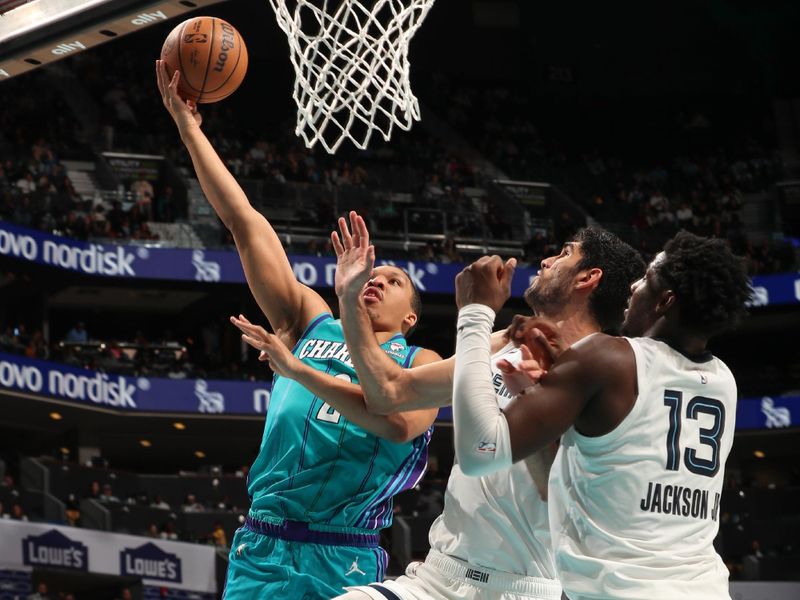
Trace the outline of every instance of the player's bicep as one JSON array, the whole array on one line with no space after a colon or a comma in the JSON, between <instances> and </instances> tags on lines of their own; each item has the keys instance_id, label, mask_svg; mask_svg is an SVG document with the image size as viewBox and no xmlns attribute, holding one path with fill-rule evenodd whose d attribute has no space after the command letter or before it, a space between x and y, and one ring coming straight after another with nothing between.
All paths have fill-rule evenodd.
<instances>
[{"instance_id":1,"label":"player's bicep","mask_svg":"<svg viewBox=\"0 0 800 600\"><path fill-rule=\"evenodd\" d=\"M525 458L559 438L579 417L596 390L596 383L586 366L585 352L570 349L563 354L541 382L516 398L503 410L508 423L512 452L512 457L515 462Z\"/></svg>"},{"instance_id":2,"label":"player's bicep","mask_svg":"<svg viewBox=\"0 0 800 600\"><path fill-rule=\"evenodd\" d=\"M297 281L289 260L277 236L261 214L256 213L247 225L241 227L234 233L234 237L249 287L256 301L274 330L293 331L297 336L312 317L322 312L330 312L330 308L317 293Z\"/></svg>"}]
</instances>

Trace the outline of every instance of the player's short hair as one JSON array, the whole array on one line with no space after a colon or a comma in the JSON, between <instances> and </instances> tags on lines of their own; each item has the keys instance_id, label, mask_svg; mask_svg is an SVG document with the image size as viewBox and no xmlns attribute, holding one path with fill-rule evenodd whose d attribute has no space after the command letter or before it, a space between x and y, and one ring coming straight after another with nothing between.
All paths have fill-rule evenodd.
<instances>
[{"instance_id":1,"label":"player's short hair","mask_svg":"<svg viewBox=\"0 0 800 600\"><path fill-rule=\"evenodd\" d=\"M422 305L421 296L418 288L413 279L405 269L401 269L408 279L412 291L411 306L412 311L416 314L417 318L416 322L409 328L404 337L408 338L413 333L416 328L422 313Z\"/></svg>"},{"instance_id":2,"label":"player's short hair","mask_svg":"<svg viewBox=\"0 0 800 600\"><path fill-rule=\"evenodd\" d=\"M603 274L598 286L589 297L589 311L605 333L617 334L623 322L624 311L628 303L632 283L642 277L646 269L646 265L639 252L612 233L599 227L590 226L581 229L573 236L573 241L581 243L580 249L583 257L577 266L577 270L600 268Z\"/></svg>"},{"instance_id":3,"label":"player's short hair","mask_svg":"<svg viewBox=\"0 0 800 600\"><path fill-rule=\"evenodd\" d=\"M680 321L685 327L709 337L733 328L746 313L745 302L751 297L752 289L743 259L734 255L727 243L721 239L701 237L682 230L664 246L664 258L653 266L654 272L675 294L678 300Z\"/></svg>"}]
</instances>

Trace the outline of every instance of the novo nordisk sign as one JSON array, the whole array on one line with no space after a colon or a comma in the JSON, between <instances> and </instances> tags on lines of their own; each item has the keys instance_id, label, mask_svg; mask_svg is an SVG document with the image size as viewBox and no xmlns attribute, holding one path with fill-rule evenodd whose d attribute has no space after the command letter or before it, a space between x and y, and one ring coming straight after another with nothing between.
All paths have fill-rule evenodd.
<instances>
[{"instance_id":1,"label":"novo nordisk sign","mask_svg":"<svg viewBox=\"0 0 800 600\"><path fill-rule=\"evenodd\" d=\"M28 358L23 356L0 352L0 390L7 390L29 395L69 400L79 404L100 406L104 408L153 412L172 412L263 415L267 409L270 397L270 385L268 381L252 382L193 379L176 380L165 378L128 377L116 374L108 374L58 363Z\"/></svg>"},{"instance_id":2,"label":"novo nordisk sign","mask_svg":"<svg viewBox=\"0 0 800 600\"><path fill-rule=\"evenodd\" d=\"M238 254L232 250L213 250L149 247L86 243L43 233L0 221L0 255L95 276L191 281L215 283L246 283ZM455 277L465 265L407 261L392 262L379 260L377 264L393 264L406 270L417 287L424 292L453 294ZM754 292L750 305L756 307L770 305L800 303L800 277L796 274L759 276L753 279ZM334 257L289 256L293 272L298 281L312 287L333 288L336 265ZM533 268L519 268L512 283L512 295L520 298L538 271Z\"/></svg>"}]
</instances>

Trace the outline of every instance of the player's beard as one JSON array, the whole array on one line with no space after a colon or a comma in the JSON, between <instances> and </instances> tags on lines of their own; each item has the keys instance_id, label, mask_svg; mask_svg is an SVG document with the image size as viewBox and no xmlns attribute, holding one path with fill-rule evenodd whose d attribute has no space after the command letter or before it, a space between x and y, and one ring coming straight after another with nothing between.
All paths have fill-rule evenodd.
<instances>
[{"instance_id":1,"label":"player's beard","mask_svg":"<svg viewBox=\"0 0 800 600\"><path fill-rule=\"evenodd\" d=\"M531 287L528 288L525 293L525 301L536 315L547 316L551 316L558 313L568 302L571 290L572 272L568 273L562 273L548 281L543 281L540 276Z\"/></svg>"}]
</instances>

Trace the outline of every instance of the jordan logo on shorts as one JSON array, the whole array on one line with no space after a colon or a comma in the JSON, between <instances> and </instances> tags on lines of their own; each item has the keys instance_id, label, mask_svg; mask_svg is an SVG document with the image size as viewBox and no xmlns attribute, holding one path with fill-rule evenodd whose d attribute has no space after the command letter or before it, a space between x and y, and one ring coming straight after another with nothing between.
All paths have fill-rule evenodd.
<instances>
[{"instance_id":1,"label":"jordan logo on shorts","mask_svg":"<svg viewBox=\"0 0 800 600\"><path fill-rule=\"evenodd\" d=\"M354 573L356 573L362 575L366 575L366 573L359 568L358 565L358 559L356 558L353 562L350 568L345 574L345 576L348 576Z\"/></svg>"}]
</instances>

